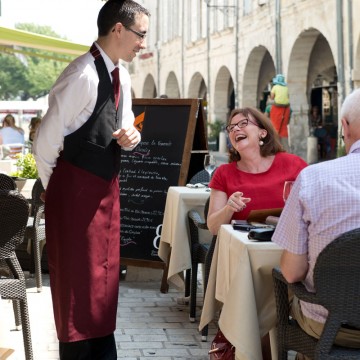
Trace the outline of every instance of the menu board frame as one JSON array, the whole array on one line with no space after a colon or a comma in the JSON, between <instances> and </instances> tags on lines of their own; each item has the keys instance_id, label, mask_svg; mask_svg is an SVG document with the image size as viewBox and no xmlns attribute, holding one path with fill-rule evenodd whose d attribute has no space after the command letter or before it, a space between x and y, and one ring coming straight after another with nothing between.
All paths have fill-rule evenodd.
<instances>
[{"instance_id":1,"label":"menu board frame","mask_svg":"<svg viewBox=\"0 0 360 360\"><path fill-rule=\"evenodd\" d=\"M163 213L165 206L167 190L170 186L184 186L195 173L203 169L203 157L208 152L204 108L202 99L133 99L133 111L135 115L135 125L141 133L142 139L139 145L133 151L122 151L122 160L120 174L121 236L121 264L166 269L166 264L158 257L156 248L159 244L160 239ZM152 224L152 210L154 213L158 223ZM149 250L150 242L153 246L150 255ZM153 177L152 181L144 177L149 176ZM141 197L141 190L145 195Z\"/></svg>"}]
</instances>

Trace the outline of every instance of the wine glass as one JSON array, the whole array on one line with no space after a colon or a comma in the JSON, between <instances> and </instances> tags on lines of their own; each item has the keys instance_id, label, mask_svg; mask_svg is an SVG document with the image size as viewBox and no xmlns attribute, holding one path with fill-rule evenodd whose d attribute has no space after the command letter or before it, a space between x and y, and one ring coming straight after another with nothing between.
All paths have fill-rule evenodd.
<instances>
[{"instance_id":1,"label":"wine glass","mask_svg":"<svg viewBox=\"0 0 360 360\"><path fill-rule=\"evenodd\" d=\"M211 179L211 175L214 170L215 170L216 166L216 160L214 155L207 154L204 158L204 169L208 172L209 176L209 179Z\"/></svg>"},{"instance_id":2,"label":"wine glass","mask_svg":"<svg viewBox=\"0 0 360 360\"><path fill-rule=\"evenodd\" d=\"M283 199L285 203L288 198L291 191L292 187L294 183L294 181L286 181L284 182L283 193Z\"/></svg>"}]
</instances>

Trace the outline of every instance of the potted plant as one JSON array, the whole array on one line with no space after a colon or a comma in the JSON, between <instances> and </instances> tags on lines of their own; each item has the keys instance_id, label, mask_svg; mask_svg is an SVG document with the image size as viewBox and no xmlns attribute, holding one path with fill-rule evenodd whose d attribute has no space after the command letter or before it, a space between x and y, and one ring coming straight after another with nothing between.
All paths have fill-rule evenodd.
<instances>
[{"instance_id":1,"label":"potted plant","mask_svg":"<svg viewBox=\"0 0 360 360\"><path fill-rule=\"evenodd\" d=\"M219 147L219 135L222 130L223 130L224 126L224 125L220 120L216 120L212 123L208 123L209 130L208 139L208 144L209 150L216 151L218 151Z\"/></svg>"},{"instance_id":2,"label":"potted plant","mask_svg":"<svg viewBox=\"0 0 360 360\"><path fill-rule=\"evenodd\" d=\"M15 165L18 170L10 174L14 179L20 192L29 191L31 196L31 191L36 179L38 178L38 172L35 159L32 153L26 154L16 154L16 160Z\"/></svg>"}]
</instances>

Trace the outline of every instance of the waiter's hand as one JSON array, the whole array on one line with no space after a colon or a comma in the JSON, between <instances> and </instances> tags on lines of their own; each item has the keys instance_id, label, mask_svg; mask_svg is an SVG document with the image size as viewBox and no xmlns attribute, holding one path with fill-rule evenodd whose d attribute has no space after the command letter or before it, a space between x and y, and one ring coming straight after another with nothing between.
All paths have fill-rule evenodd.
<instances>
[{"instance_id":1,"label":"waiter's hand","mask_svg":"<svg viewBox=\"0 0 360 360\"><path fill-rule=\"evenodd\" d=\"M46 193L45 191L40 194L40 199L43 200L41 201L45 203Z\"/></svg>"},{"instance_id":2,"label":"waiter's hand","mask_svg":"<svg viewBox=\"0 0 360 360\"><path fill-rule=\"evenodd\" d=\"M126 147L131 148L135 146L139 143L140 139L140 134L137 129L133 126L125 130L124 128L118 130L113 133L113 137L117 140L118 145L119 145L126 148Z\"/></svg>"}]
</instances>

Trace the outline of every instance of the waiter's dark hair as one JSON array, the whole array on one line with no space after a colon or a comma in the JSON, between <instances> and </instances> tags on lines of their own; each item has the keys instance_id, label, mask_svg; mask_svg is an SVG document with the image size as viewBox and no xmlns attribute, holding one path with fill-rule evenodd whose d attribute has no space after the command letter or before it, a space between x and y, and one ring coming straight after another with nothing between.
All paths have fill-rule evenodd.
<instances>
[{"instance_id":1,"label":"waiter's dark hair","mask_svg":"<svg viewBox=\"0 0 360 360\"><path fill-rule=\"evenodd\" d=\"M108 0L100 10L97 21L98 31L98 36L106 36L118 22L122 23L125 27L129 27L135 23L135 19L136 15L142 13L150 17L150 12L145 8L139 4L132 0Z\"/></svg>"}]
</instances>

